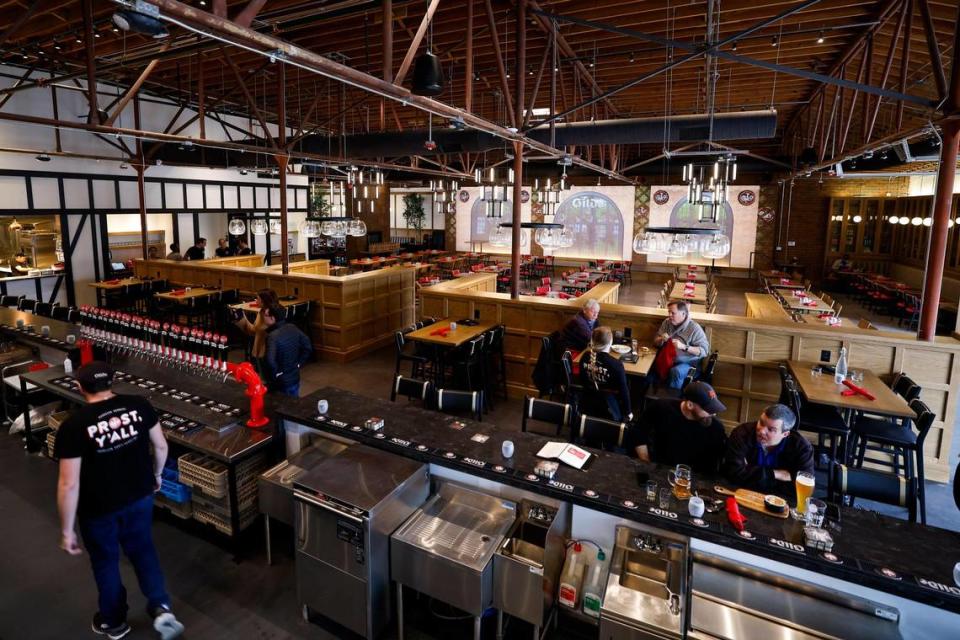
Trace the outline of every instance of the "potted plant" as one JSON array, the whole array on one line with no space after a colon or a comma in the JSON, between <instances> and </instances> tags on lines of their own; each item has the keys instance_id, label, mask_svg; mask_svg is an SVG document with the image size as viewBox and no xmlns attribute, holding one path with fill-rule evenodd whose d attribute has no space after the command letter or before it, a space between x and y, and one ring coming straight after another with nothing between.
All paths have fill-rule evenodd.
<instances>
[{"instance_id":1,"label":"potted plant","mask_svg":"<svg viewBox=\"0 0 960 640\"><path fill-rule=\"evenodd\" d=\"M416 236L416 240L418 244L422 244L422 231L425 221L424 203L422 195L418 193L409 193L403 196L404 209L402 215L408 227L414 229Z\"/></svg>"}]
</instances>

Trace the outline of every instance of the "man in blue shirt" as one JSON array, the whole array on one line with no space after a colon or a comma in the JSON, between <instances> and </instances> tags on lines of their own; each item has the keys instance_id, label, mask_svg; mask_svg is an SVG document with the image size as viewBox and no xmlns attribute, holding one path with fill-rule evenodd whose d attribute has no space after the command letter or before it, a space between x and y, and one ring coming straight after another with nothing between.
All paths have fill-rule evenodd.
<instances>
[{"instance_id":1,"label":"man in blue shirt","mask_svg":"<svg viewBox=\"0 0 960 640\"><path fill-rule=\"evenodd\" d=\"M312 346L308 337L294 325L285 321L286 309L278 304L263 310L263 319L267 327L267 342L265 359L269 376L266 380L269 390L295 397L299 397L300 377L300 367L310 360L312 352Z\"/></svg>"},{"instance_id":2,"label":"man in blue shirt","mask_svg":"<svg viewBox=\"0 0 960 640\"><path fill-rule=\"evenodd\" d=\"M756 422L743 423L734 429L728 437L723 464L724 475L740 486L762 491L788 495L794 490L793 483L797 473L801 471L814 473L813 448L806 439L794 431L796 417L789 408L781 404L775 404L767 407Z\"/></svg>"}]
</instances>

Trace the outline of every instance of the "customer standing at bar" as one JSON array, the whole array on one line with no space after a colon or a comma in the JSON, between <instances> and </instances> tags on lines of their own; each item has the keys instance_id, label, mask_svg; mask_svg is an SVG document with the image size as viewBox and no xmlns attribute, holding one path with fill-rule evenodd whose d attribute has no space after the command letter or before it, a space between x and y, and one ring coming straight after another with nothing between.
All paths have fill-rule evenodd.
<instances>
[{"instance_id":1,"label":"customer standing at bar","mask_svg":"<svg viewBox=\"0 0 960 640\"><path fill-rule=\"evenodd\" d=\"M175 243L169 244L170 251L165 257L166 260L182 261L183 257L180 252L179 244Z\"/></svg>"},{"instance_id":2,"label":"customer standing at bar","mask_svg":"<svg viewBox=\"0 0 960 640\"><path fill-rule=\"evenodd\" d=\"M260 308L255 320L252 324L247 318L245 313L239 309L232 310L234 323L241 331L254 338L250 353L262 378L266 378L266 363L264 359L266 354L267 334L268 326L264 319L264 312L274 306L280 306L277 292L272 289L262 289L257 294L257 304Z\"/></svg>"},{"instance_id":3,"label":"customer standing at bar","mask_svg":"<svg viewBox=\"0 0 960 640\"><path fill-rule=\"evenodd\" d=\"M218 238L218 246L215 252L216 257L230 257L234 255L234 251L229 245L228 241L224 238Z\"/></svg>"},{"instance_id":4,"label":"customer standing at bar","mask_svg":"<svg viewBox=\"0 0 960 640\"><path fill-rule=\"evenodd\" d=\"M682 464L688 465L696 472L715 474L719 471L724 452L726 436L724 427L716 416L727 409L719 400L712 386L704 382L695 381L687 385L682 392L682 398L661 398L648 401L637 428L632 430L635 450L640 460L651 461L667 466Z\"/></svg>"},{"instance_id":5,"label":"customer standing at bar","mask_svg":"<svg viewBox=\"0 0 960 640\"><path fill-rule=\"evenodd\" d=\"M723 466L724 475L740 486L789 496L794 489L793 483L799 471L814 473L814 461L813 448L805 438L795 432L796 417L789 407L781 404L773 404L764 409L758 420L741 424L732 431L728 437Z\"/></svg>"},{"instance_id":6,"label":"customer standing at bar","mask_svg":"<svg viewBox=\"0 0 960 640\"><path fill-rule=\"evenodd\" d=\"M561 340L563 348L579 351L586 349L591 340L593 332L597 325L600 308L599 302L594 299L588 299L580 312L568 321L561 331Z\"/></svg>"},{"instance_id":7,"label":"customer standing at bar","mask_svg":"<svg viewBox=\"0 0 960 640\"><path fill-rule=\"evenodd\" d=\"M113 371L106 363L95 361L80 368L76 376L87 405L73 413L58 430L54 456L60 460L57 500L61 526L61 548L73 557L83 553L74 528L77 519L84 545L88 551L99 594L99 611L93 616L92 630L115 640L128 634L132 630L127 621L127 595L121 580L119 563L121 549L133 565L154 626L164 640L179 636L184 628L172 613L158 557L151 536L153 493L159 490L168 448L155 411L147 400L138 396L116 395L111 391Z\"/></svg>"},{"instance_id":8,"label":"customer standing at bar","mask_svg":"<svg viewBox=\"0 0 960 640\"><path fill-rule=\"evenodd\" d=\"M185 260L203 260L205 257L205 249L207 242L206 238L197 238L196 244L188 249L184 257Z\"/></svg>"},{"instance_id":9,"label":"customer standing at bar","mask_svg":"<svg viewBox=\"0 0 960 640\"><path fill-rule=\"evenodd\" d=\"M272 391L294 397L299 397L300 379L300 368L309 360L312 353L312 346L309 339L299 328L285 320L286 309L278 303L263 310L263 319L267 326L267 337L265 361L268 374L268 388Z\"/></svg>"},{"instance_id":10,"label":"customer standing at bar","mask_svg":"<svg viewBox=\"0 0 960 640\"><path fill-rule=\"evenodd\" d=\"M669 341L672 341L677 353L665 381L668 387L678 389L682 387L683 381L690 369L698 364L699 360L709 352L709 342L701 326L689 317L689 310L685 301L671 301L667 307L668 316L661 325L653 342L657 347L661 347Z\"/></svg>"},{"instance_id":11,"label":"customer standing at bar","mask_svg":"<svg viewBox=\"0 0 960 640\"><path fill-rule=\"evenodd\" d=\"M236 255L241 256L251 255L252 253L245 238L239 238L237 241L237 248Z\"/></svg>"}]
</instances>

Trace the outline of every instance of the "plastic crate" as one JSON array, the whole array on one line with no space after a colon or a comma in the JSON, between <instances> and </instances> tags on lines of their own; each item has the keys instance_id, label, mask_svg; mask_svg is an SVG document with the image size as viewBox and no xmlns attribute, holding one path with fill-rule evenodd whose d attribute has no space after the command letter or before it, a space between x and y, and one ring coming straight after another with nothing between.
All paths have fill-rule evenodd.
<instances>
[{"instance_id":1,"label":"plastic crate","mask_svg":"<svg viewBox=\"0 0 960 640\"><path fill-rule=\"evenodd\" d=\"M167 510L176 516L182 519L188 519L192 517L193 513L193 504L189 501L178 503L174 502L162 494L155 494L154 499L154 504Z\"/></svg>"},{"instance_id":2,"label":"plastic crate","mask_svg":"<svg viewBox=\"0 0 960 640\"><path fill-rule=\"evenodd\" d=\"M198 488L208 495L221 498L227 495L228 468L224 464L204 455L196 453L186 453L178 459L179 481L193 487Z\"/></svg>"},{"instance_id":3,"label":"plastic crate","mask_svg":"<svg viewBox=\"0 0 960 640\"><path fill-rule=\"evenodd\" d=\"M53 430L57 430L70 415L70 411L61 411L52 413L47 416L47 425Z\"/></svg>"},{"instance_id":4,"label":"plastic crate","mask_svg":"<svg viewBox=\"0 0 960 640\"><path fill-rule=\"evenodd\" d=\"M182 483L163 478L161 482L160 494L179 504L191 501L191 491L190 487Z\"/></svg>"},{"instance_id":5,"label":"plastic crate","mask_svg":"<svg viewBox=\"0 0 960 640\"><path fill-rule=\"evenodd\" d=\"M233 532L229 516L225 516L219 513L205 511L194 506L193 517L196 520L214 526L217 530L226 535L232 535ZM259 513L258 509L255 506L241 512L240 517L239 527L241 531L254 522Z\"/></svg>"},{"instance_id":6,"label":"plastic crate","mask_svg":"<svg viewBox=\"0 0 960 640\"><path fill-rule=\"evenodd\" d=\"M54 453L55 449L56 431L50 431L46 437L46 455L51 459L56 460Z\"/></svg>"},{"instance_id":7,"label":"plastic crate","mask_svg":"<svg viewBox=\"0 0 960 640\"><path fill-rule=\"evenodd\" d=\"M179 473L177 469L173 467L165 466L162 471L162 480L168 480L174 482L179 482Z\"/></svg>"}]
</instances>

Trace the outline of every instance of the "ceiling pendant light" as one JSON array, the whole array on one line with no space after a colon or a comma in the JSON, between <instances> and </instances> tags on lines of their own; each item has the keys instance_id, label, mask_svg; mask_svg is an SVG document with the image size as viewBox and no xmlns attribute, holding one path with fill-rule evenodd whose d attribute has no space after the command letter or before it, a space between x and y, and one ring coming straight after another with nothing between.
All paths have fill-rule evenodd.
<instances>
[{"instance_id":1,"label":"ceiling pendant light","mask_svg":"<svg viewBox=\"0 0 960 640\"><path fill-rule=\"evenodd\" d=\"M254 236L263 236L267 235L268 231L268 225L266 221L261 219L258 219L251 222L250 228L251 232Z\"/></svg>"},{"instance_id":2,"label":"ceiling pendant light","mask_svg":"<svg viewBox=\"0 0 960 640\"><path fill-rule=\"evenodd\" d=\"M416 58L414 69L411 92L415 95L426 96L438 96L443 92L445 85L440 59L429 50Z\"/></svg>"},{"instance_id":3,"label":"ceiling pendant light","mask_svg":"<svg viewBox=\"0 0 960 640\"><path fill-rule=\"evenodd\" d=\"M269 230L270 234L277 235L281 235L282 233L281 222L278 220L269 220L268 225Z\"/></svg>"},{"instance_id":4,"label":"ceiling pendant light","mask_svg":"<svg viewBox=\"0 0 960 640\"><path fill-rule=\"evenodd\" d=\"M514 174L512 169L503 170L492 167L485 170L476 169L474 173L474 180L482 186L481 201L485 203L485 209L486 217L495 218L503 218L503 209L513 188Z\"/></svg>"},{"instance_id":5,"label":"ceiling pendant light","mask_svg":"<svg viewBox=\"0 0 960 640\"><path fill-rule=\"evenodd\" d=\"M246 225L243 219L235 218L230 220L228 224L228 234L236 236L244 235L246 232Z\"/></svg>"}]
</instances>

